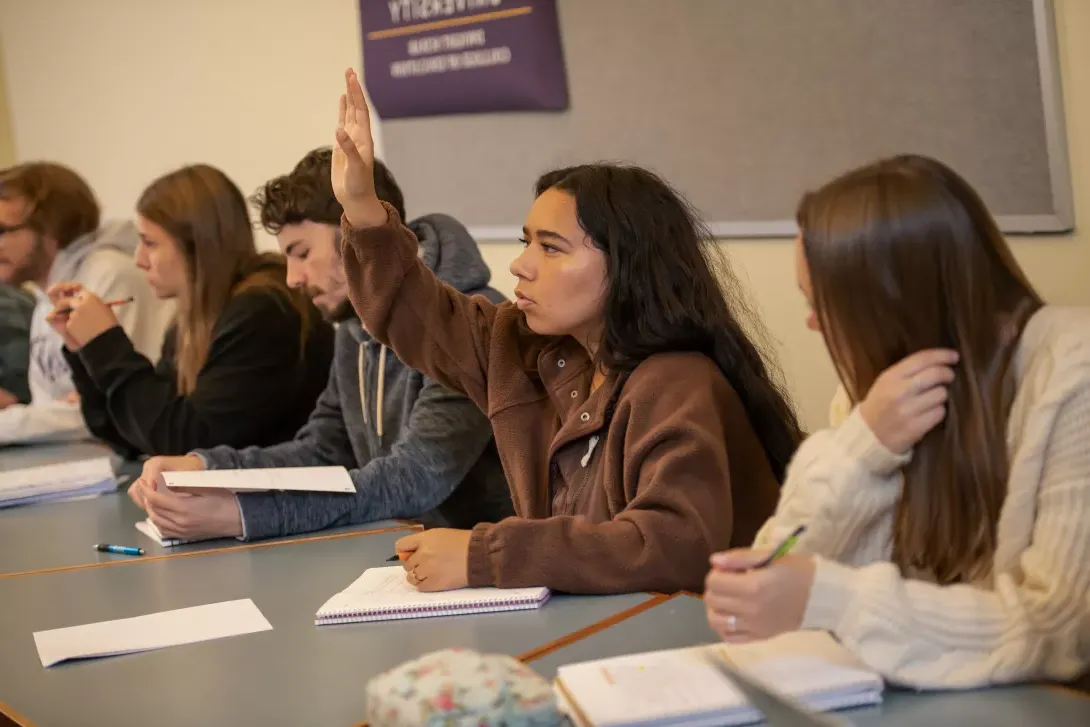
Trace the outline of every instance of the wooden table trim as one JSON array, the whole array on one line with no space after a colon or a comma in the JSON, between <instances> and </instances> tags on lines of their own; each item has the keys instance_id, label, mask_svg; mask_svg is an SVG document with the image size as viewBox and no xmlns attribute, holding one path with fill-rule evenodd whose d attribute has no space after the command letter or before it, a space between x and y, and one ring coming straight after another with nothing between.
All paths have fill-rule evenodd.
<instances>
[{"instance_id":1,"label":"wooden table trim","mask_svg":"<svg viewBox=\"0 0 1090 727\"><path fill-rule=\"evenodd\" d=\"M0 701L0 727L7 727L12 724L16 727L37 727L30 720L4 702Z\"/></svg>"},{"instance_id":2,"label":"wooden table trim","mask_svg":"<svg viewBox=\"0 0 1090 727\"><path fill-rule=\"evenodd\" d=\"M0 573L0 580L33 575L40 575L85 570L108 567L155 562L165 560L218 554L320 541L357 537L403 531L420 530L420 526L399 525L383 528L312 536L294 539L268 540L219 548L121 559L7 573Z\"/></svg>"}]
</instances>

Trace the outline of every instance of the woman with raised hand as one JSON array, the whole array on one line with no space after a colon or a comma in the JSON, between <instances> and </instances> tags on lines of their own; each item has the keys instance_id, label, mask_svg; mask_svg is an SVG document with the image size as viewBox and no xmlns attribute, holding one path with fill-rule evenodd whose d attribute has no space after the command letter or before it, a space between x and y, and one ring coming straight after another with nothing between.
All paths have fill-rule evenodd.
<instances>
[{"instance_id":1,"label":"woman with raised hand","mask_svg":"<svg viewBox=\"0 0 1090 727\"><path fill-rule=\"evenodd\" d=\"M373 149L364 94L353 71L347 72L331 178L344 212L344 257L351 299L367 330L411 366L469 396L489 416L518 516L469 531L433 530L408 537L398 543L409 582L426 591L472 586L546 586L571 593L604 593L701 589L712 551L749 541L777 501L780 477L800 438L799 425L765 358L744 331L755 330L731 277L725 291L710 261L715 245L689 206L663 180L638 167L592 164L554 171L541 177L524 229L524 252L510 267L517 280L516 303L494 304L481 297L468 297L442 284L417 257L417 243L392 207L379 201L373 189Z\"/></svg>"},{"instance_id":2,"label":"woman with raised hand","mask_svg":"<svg viewBox=\"0 0 1090 727\"><path fill-rule=\"evenodd\" d=\"M705 595L710 623L728 642L748 641L799 628L824 628L890 681L920 687L958 688L1026 680L1074 678L1090 663L1090 309L1046 306L1028 281L982 200L961 177L933 159L904 155L856 169L803 198L799 211L798 278L854 410L838 428L813 435L800 449L789 471L777 512L761 530L754 548L714 555ZM807 527L794 551L765 568L753 568L779 540L802 524Z\"/></svg>"}]
</instances>

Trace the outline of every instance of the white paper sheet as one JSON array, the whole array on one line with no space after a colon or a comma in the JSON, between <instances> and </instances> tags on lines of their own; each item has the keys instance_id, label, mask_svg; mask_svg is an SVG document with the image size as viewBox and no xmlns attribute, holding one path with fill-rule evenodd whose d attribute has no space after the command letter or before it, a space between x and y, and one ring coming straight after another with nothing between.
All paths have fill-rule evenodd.
<instances>
[{"instance_id":1,"label":"white paper sheet","mask_svg":"<svg viewBox=\"0 0 1090 727\"><path fill-rule=\"evenodd\" d=\"M267 491L271 490L346 493L355 494L355 489L347 470L343 467L313 467L167 472L161 474L157 487L180 488L212 488L236 491Z\"/></svg>"},{"instance_id":2,"label":"white paper sheet","mask_svg":"<svg viewBox=\"0 0 1090 727\"><path fill-rule=\"evenodd\" d=\"M137 617L37 632L33 635L43 667L49 667L68 660L126 654L270 630L272 626L250 598L163 612Z\"/></svg>"}]
</instances>

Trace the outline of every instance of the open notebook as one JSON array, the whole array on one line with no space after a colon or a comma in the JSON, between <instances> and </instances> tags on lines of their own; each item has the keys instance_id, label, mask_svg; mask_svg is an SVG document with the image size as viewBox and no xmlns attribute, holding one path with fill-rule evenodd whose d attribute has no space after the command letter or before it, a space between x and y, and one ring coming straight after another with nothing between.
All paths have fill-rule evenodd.
<instances>
[{"instance_id":1,"label":"open notebook","mask_svg":"<svg viewBox=\"0 0 1090 727\"><path fill-rule=\"evenodd\" d=\"M97 495L116 490L118 484L110 459L105 457L59 464L38 466L0 473L0 507L31 504Z\"/></svg>"},{"instance_id":2,"label":"open notebook","mask_svg":"<svg viewBox=\"0 0 1090 727\"><path fill-rule=\"evenodd\" d=\"M407 583L404 569L400 566L368 569L346 589L329 599L316 614L315 624L322 625L378 621L534 609L544 604L550 596L549 589L542 587L511 589L483 588L469 588L437 593L424 593Z\"/></svg>"},{"instance_id":3,"label":"open notebook","mask_svg":"<svg viewBox=\"0 0 1090 727\"><path fill-rule=\"evenodd\" d=\"M722 658L756 682L798 701L799 705L819 712L881 703L883 683L880 676L864 667L825 631L790 632L765 641L729 646L719 644L625 656L564 666L558 670L556 688L560 702L579 727L704 727L752 724L763 718L730 679L708 659Z\"/></svg>"}]
</instances>

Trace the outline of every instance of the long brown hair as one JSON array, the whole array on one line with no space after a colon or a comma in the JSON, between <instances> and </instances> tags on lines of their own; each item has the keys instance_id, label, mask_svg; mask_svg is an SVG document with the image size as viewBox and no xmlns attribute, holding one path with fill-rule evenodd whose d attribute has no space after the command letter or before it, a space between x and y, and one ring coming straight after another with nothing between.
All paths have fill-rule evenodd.
<instances>
[{"instance_id":1,"label":"long brown hair","mask_svg":"<svg viewBox=\"0 0 1090 727\"><path fill-rule=\"evenodd\" d=\"M949 394L946 419L920 441L903 473L904 483L892 530L893 561L904 571L924 571L941 583L968 582L988 574L996 545L997 519L1006 494L1009 464L1005 433L1014 391L1012 360L1024 325L1043 302L1026 277L980 197L964 179L938 161L920 156L898 156L851 171L803 198L797 216L813 289L813 303L830 354L853 403L861 401L882 371L918 350L939 347L955 349L961 356Z\"/></svg>"},{"instance_id":2,"label":"long brown hair","mask_svg":"<svg viewBox=\"0 0 1090 727\"><path fill-rule=\"evenodd\" d=\"M191 165L167 174L154 181L142 194L137 204L137 212L147 220L163 228L174 241L184 261L187 289L179 299L174 330L175 344L176 384L180 394L187 395L194 391L198 374L206 361L214 327L229 299L239 292L260 287L280 296L300 313L300 356L311 324L311 309L302 294L289 289L286 283L286 265L278 254L257 252L246 201L240 190L222 171L207 165Z\"/></svg>"}]
</instances>

